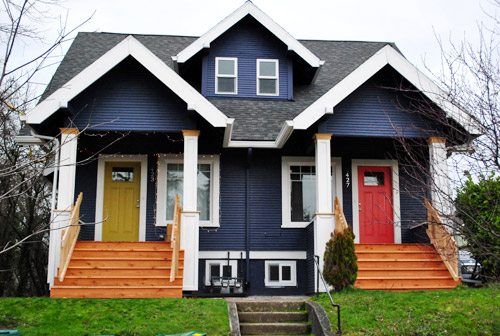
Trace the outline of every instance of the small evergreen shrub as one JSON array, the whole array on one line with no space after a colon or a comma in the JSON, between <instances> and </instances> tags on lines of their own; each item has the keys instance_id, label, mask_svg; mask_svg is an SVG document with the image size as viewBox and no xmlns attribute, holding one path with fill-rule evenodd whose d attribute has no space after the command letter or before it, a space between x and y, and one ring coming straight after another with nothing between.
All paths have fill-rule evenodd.
<instances>
[{"instance_id":1,"label":"small evergreen shrub","mask_svg":"<svg viewBox=\"0 0 500 336\"><path fill-rule=\"evenodd\" d=\"M463 224L457 228L458 232L467 242L467 248L471 253L476 261L480 263L486 280L493 281L500 281L500 177L495 177L493 173L490 177L480 176L478 183L474 182L469 174L467 174L467 180L464 187L458 190L456 201L455 201L457 216Z\"/></svg>"},{"instance_id":2,"label":"small evergreen shrub","mask_svg":"<svg viewBox=\"0 0 500 336\"><path fill-rule=\"evenodd\" d=\"M340 291L345 288L354 284L356 280L358 270L357 261L357 257L355 253L354 240L354 234L351 227L349 227L342 232L335 232L335 235L327 242L324 256L323 275L326 281L329 285L333 286L336 291Z\"/></svg>"}]
</instances>

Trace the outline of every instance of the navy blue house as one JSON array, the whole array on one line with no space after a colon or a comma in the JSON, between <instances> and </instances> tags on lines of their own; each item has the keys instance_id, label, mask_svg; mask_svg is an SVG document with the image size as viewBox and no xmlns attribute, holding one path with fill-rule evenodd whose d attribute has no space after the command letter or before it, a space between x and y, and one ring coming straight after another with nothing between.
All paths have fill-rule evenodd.
<instances>
[{"instance_id":1,"label":"navy blue house","mask_svg":"<svg viewBox=\"0 0 500 336\"><path fill-rule=\"evenodd\" d=\"M201 37L79 33L51 81L38 105L27 116L25 122L35 134L58 136L60 147L57 209L68 209L82 191L80 241L117 241L140 242L165 241L166 225L172 222L175 195L180 194L183 211L181 218L181 247L184 251L183 295L297 295L316 291L314 255L322 256L334 225L334 199L338 197L348 223L354 229L357 244L429 244L426 232L427 211L423 198L432 198L428 186L436 167L446 167L446 131L419 111L416 101L424 101L471 134L476 132L457 109L440 99L440 89L408 62L393 43L296 40L249 1ZM50 239L49 284L57 273L60 236L53 232ZM411 156L401 144L402 139L424 154L421 165L430 170L416 171L410 168Z\"/></svg>"}]
</instances>

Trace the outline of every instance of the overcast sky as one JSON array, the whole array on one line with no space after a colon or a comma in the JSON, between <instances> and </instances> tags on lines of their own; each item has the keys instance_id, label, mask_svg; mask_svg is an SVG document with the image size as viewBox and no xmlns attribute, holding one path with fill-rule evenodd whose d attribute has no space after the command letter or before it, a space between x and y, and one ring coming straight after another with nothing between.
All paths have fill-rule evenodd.
<instances>
[{"instance_id":1,"label":"overcast sky","mask_svg":"<svg viewBox=\"0 0 500 336\"><path fill-rule=\"evenodd\" d=\"M395 42L406 57L419 68L424 70L424 62L436 75L440 69L440 54L437 37L441 38L447 48L449 40L458 41L465 39L477 44L477 25L489 21L488 15L495 15L494 9L489 0L295 0L254 0L253 3L266 13L293 36L299 39L356 40ZM88 22L77 30L82 31L200 36L244 3L244 0L166 0L162 1L140 0L65 0L58 6L50 9L52 15L67 17L67 28L75 26L92 16ZM16 56L20 60L35 54L43 46L31 43L21 46L17 51ZM60 26L54 21L52 25L46 25L43 32L49 41ZM55 69L54 66L37 79L41 82L47 83ZM69 44L58 52L63 55Z\"/></svg>"}]
</instances>

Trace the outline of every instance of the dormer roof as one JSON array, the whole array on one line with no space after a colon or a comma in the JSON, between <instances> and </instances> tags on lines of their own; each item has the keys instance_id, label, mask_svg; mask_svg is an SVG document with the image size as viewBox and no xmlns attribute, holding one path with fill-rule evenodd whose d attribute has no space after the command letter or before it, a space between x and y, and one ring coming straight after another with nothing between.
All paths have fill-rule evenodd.
<instances>
[{"instance_id":1,"label":"dormer roof","mask_svg":"<svg viewBox=\"0 0 500 336\"><path fill-rule=\"evenodd\" d=\"M211 29L173 57L174 62L181 63L185 63L204 48L209 48L211 43L241 20L247 16L251 16L266 28L287 46L289 51L293 51L307 63L312 67L319 69L323 62L307 48L297 40L250 1L247 1L239 8L216 25Z\"/></svg>"}]
</instances>

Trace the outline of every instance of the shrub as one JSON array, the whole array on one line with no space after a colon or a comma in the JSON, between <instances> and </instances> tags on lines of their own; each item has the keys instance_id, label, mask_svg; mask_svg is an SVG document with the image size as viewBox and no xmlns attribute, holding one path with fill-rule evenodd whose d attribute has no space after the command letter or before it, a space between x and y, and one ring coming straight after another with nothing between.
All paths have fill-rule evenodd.
<instances>
[{"instance_id":1,"label":"shrub","mask_svg":"<svg viewBox=\"0 0 500 336\"><path fill-rule=\"evenodd\" d=\"M457 197L455 202L457 213L457 217L461 220L462 224L458 226L458 231L468 243L467 248L476 260L481 264L486 280L500 281L500 177L495 177L493 173L490 177L481 176L477 183L473 181L470 175L467 175L467 180L464 187L458 190Z\"/></svg>"},{"instance_id":2,"label":"shrub","mask_svg":"<svg viewBox=\"0 0 500 336\"><path fill-rule=\"evenodd\" d=\"M357 266L357 257L355 253L354 240L354 234L351 228L349 227L342 232L335 232L335 235L327 242L324 257L323 275L326 282L333 287L337 292L355 283L357 276L358 267Z\"/></svg>"}]
</instances>

